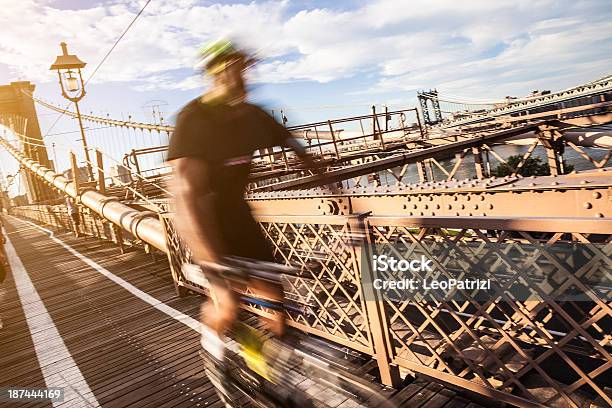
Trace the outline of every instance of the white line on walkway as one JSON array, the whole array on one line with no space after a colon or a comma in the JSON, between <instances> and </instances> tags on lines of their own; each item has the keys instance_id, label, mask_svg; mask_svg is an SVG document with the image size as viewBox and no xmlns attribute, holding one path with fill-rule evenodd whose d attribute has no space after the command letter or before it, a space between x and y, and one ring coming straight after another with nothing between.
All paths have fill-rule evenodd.
<instances>
[{"instance_id":1,"label":"white line on walkway","mask_svg":"<svg viewBox=\"0 0 612 408\"><path fill-rule=\"evenodd\" d=\"M5 247L17 291L30 332L38 361L47 387L60 387L65 389L64 402L53 402L53 407L58 407L68 401L77 403L83 407L100 407L98 402L65 344L45 306L15 250L9 237L6 242ZM70 377L70 381L65 380Z\"/></svg>"},{"instance_id":2,"label":"white line on walkway","mask_svg":"<svg viewBox=\"0 0 612 408\"><path fill-rule=\"evenodd\" d=\"M54 236L53 232L34 223L29 221L11 217L22 222L25 222L37 228L46 232L50 238L62 246L73 255L101 274L122 287L140 299L162 312L193 329L201 334L201 323L195 319L167 305L139 289L133 285L119 277L89 258L77 251L72 247Z\"/></svg>"}]
</instances>

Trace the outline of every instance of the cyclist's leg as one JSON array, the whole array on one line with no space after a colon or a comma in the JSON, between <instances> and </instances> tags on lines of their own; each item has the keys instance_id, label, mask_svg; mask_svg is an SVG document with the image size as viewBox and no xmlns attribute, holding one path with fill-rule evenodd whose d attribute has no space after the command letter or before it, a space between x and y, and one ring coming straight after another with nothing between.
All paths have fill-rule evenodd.
<instances>
[{"instance_id":1,"label":"cyclist's leg","mask_svg":"<svg viewBox=\"0 0 612 408\"><path fill-rule=\"evenodd\" d=\"M203 304L201 310L201 320L203 327L202 346L220 361L223 357L223 338L235 322L237 318L239 305L237 297L230 287L221 278L211 279L210 300Z\"/></svg>"},{"instance_id":2,"label":"cyclist's leg","mask_svg":"<svg viewBox=\"0 0 612 408\"><path fill-rule=\"evenodd\" d=\"M265 323L270 331L279 337L283 337L286 330L286 317L282 307L284 296L283 287L279 285L259 280L253 280L251 287L254 294L278 305L277 310L271 310L272 316L271 318L265 319Z\"/></svg>"},{"instance_id":3,"label":"cyclist's leg","mask_svg":"<svg viewBox=\"0 0 612 408\"><path fill-rule=\"evenodd\" d=\"M239 394L233 385L228 372L228 368L225 358L225 334L229 331L236 320L238 312L238 300L230 287L221 279L213 275L209 280L211 284L210 293L210 299L202 305L201 310L202 333L201 342L203 353L205 372L226 407L238 407Z\"/></svg>"}]
</instances>

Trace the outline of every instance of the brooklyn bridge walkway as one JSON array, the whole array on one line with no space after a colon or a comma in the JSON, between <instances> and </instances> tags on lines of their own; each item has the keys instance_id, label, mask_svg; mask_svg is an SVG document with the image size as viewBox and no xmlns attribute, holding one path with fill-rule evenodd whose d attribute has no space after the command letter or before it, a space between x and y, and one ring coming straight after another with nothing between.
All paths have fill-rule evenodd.
<instances>
[{"instance_id":1,"label":"brooklyn bridge walkway","mask_svg":"<svg viewBox=\"0 0 612 408\"><path fill-rule=\"evenodd\" d=\"M201 296L177 297L172 285L166 259L157 260L139 250L120 254L117 247L89 238L76 239L68 233L55 234L29 222L6 216L7 250L11 271L0 289L0 314L3 324L0 334L0 387L65 387L64 403L54 403L53 407L220 407L221 403L204 374L198 353L199 341L198 316ZM448 408L476 408L482 406L440 385L420 379L401 389L388 391L402 407ZM7 404L3 406L44 407L53 405L49 402ZM358 405L335 394L338 407L346 408Z\"/></svg>"}]
</instances>

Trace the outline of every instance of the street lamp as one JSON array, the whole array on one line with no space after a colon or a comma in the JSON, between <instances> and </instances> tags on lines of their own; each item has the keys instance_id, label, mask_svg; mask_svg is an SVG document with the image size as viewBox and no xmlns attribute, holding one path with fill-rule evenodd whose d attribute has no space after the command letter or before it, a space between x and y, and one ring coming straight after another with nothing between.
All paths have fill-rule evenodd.
<instances>
[{"instance_id":1,"label":"street lamp","mask_svg":"<svg viewBox=\"0 0 612 408\"><path fill-rule=\"evenodd\" d=\"M93 180L93 173L89 153L78 102L85 96L84 82L81 73L81 69L85 67L86 63L82 61L75 55L68 54L66 42L61 42L62 55L57 56L55 62L51 65L50 70L57 70L58 77L63 97L74 103L76 110L85 156L89 180ZM75 173L74 177L76 181L77 176Z\"/></svg>"}]
</instances>

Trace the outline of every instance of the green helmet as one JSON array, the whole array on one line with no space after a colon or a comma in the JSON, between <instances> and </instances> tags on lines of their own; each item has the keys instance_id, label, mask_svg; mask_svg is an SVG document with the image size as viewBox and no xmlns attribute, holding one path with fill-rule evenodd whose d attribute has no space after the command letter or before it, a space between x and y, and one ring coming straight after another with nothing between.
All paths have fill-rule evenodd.
<instances>
[{"instance_id":1,"label":"green helmet","mask_svg":"<svg viewBox=\"0 0 612 408\"><path fill-rule=\"evenodd\" d=\"M199 62L197 66L203 68L209 69L233 57L245 57L245 54L240 50L229 40L222 39L218 40L212 41L201 47L198 53Z\"/></svg>"}]
</instances>

